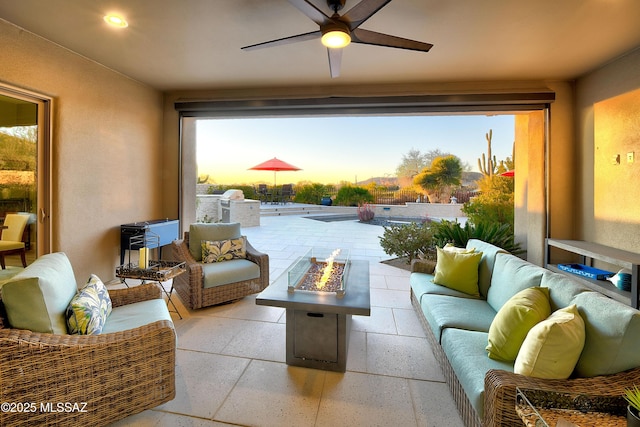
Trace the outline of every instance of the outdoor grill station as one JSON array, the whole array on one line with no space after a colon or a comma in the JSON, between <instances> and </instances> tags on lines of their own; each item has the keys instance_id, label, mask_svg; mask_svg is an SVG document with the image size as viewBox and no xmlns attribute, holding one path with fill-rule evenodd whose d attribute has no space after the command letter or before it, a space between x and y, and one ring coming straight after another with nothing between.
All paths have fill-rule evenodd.
<instances>
[{"instance_id":1,"label":"outdoor grill station","mask_svg":"<svg viewBox=\"0 0 640 427\"><path fill-rule=\"evenodd\" d=\"M222 223L228 223L239 222L243 227L256 226L260 226L260 202L257 200L245 199L242 190L230 189L221 195L219 201L219 217Z\"/></svg>"}]
</instances>

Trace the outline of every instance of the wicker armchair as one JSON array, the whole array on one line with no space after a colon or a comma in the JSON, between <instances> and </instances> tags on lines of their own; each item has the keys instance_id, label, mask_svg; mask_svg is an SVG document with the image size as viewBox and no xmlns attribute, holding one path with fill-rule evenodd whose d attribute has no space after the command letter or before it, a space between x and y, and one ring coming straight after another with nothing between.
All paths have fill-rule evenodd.
<instances>
[{"instance_id":1,"label":"wicker armchair","mask_svg":"<svg viewBox=\"0 0 640 427\"><path fill-rule=\"evenodd\" d=\"M195 309L237 300L251 294L262 292L269 284L269 256L258 251L246 240L246 259L258 265L259 269L259 277L248 280L242 280L237 282L210 287L204 287L204 280L203 263L195 259L189 246L191 233L186 231L183 239L173 241L171 245L171 260L186 262L186 273L174 278L174 288L184 304L190 308ZM199 232L204 228L219 229L223 230L221 238L235 238L240 237L240 225L236 223L230 224L192 224L190 230L194 230L194 226L200 227ZM195 244L200 245L199 239Z\"/></svg>"},{"instance_id":2,"label":"wicker armchair","mask_svg":"<svg viewBox=\"0 0 640 427\"><path fill-rule=\"evenodd\" d=\"M169 401L175 397L175 356L176 334L171 321L159 321L126 331L96 335L62 335L39 333L9 328L5 315L2 301L0 321L0 401L22 405L21 411L0 411L0 426L70 426L83 425L102 426ZM156 298L162 298L162 292L157 285L150 283L129 289L109 290L113 307Z\"/></svg>"}]
</instances>

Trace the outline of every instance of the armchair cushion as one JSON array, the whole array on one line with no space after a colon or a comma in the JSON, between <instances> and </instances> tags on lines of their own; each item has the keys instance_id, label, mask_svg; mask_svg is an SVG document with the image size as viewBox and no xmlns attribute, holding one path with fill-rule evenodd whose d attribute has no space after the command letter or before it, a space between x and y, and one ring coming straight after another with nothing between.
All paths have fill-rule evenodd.
<instances>
[{"instance_id":1,"label":"armchair cushion","mask_svg":"<svg viewBox=\"0 0 640 427\"><path fill-rule=\"evenodd\" d=\"M83 335L100 334L108 317L112 310L112 304L107 290L105 286L98 276L92 274L89 279L86 285L71 301L66 311L66 315L68 330L70 334L79 334Z\"/></svg>"},{"instance_id":2,"label":"armchair cushion","mask_svg":"<svg viewBox=\"0 0 640 427\"><path fill-rule=\"evenodd\" d=\"M114 307L106 322L102 331L103 334L130 330L162 320L172 321L165 301L161 298L149 300L128 304L122 306Z\"/></svg>"},{"instance_id":3,"label":"armchair cushion","mask_svg":"<svg viewBox=\"0 0 640 427\"><path fill-rule=\"evenodd\" d=\"M0 251L5 251L24 248L25 247L25 243L21 242L5 241L0 240Z\"/></svg>"},{"instance_id":4,"label":"armchair cushion","mask_svg":"<svg viewBox=\"0 0 640 427\"><path fill-rule=\"evenodd\" d=\"M234 259L229 261L207 264L203 264L202 268L204 276L203 288L208 288L249 280L260 278L260 269L259 265L245 259Z\"/></svg>"},{"instance_id":5,"label":"armchair cushion","mask_svg":"<svg viewBox=\"0 0 640 427\"><path fill-rule=\"evenodd\" d=\"M38 261L16 275L2 286L2 299L5 305L9 322L14 329L25 329L35 332L62 334L67 334L67 328L65 312L71 300L77 292L77 287L72 267L66 255L61 252L39 256Z\"/></svg>"},{"instance_id":6,"label":"armchair cushion","mask_svg":"<svg viewBox=\"0 0 640 427\"><path fill-rule=\"evenodd\" d=\"M215 241L229 239L233 239L241 237L241 232L240 223L217 223L213 224L209 223L195 223L190 225L189 238L189 250L195 261L199 262L203 261L201 241Z\"/></svg>"},{"instance_id":7,"label":"armchair cushion","mask_svg":"<svg viewBox=\"0 0 640 427\"><path fill-rule=\"evenodd\" d=\"M235 259L246 259L246 236L241 237L236 239L229 239L214 241L201 241L203 263L209 263L220 262Z\"/></svg>"}]
</instances>

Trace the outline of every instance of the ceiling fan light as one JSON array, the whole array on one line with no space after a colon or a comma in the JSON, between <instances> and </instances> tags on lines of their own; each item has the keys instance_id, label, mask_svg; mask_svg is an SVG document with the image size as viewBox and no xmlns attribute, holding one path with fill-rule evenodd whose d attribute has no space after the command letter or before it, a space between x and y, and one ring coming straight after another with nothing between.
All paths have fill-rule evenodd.
<instances>
[{"instance_id":1,"label":"ceiling fan light","mask_svg":"<svg viewBox=\"0 0 640 427\"><path fill-rule=\"evenodd\" d=\"M345 31L341 29L335 29L327 31L323 34L321 40L322 44L328 48L341 48L345 47L350 44L351 38L349 34Z\"/></svg>"}]
</instances>

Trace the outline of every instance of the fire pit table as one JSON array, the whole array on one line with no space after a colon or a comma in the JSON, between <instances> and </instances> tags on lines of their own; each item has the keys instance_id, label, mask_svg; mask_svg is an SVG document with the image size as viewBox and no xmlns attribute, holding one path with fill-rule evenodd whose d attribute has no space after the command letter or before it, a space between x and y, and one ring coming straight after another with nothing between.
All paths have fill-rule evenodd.
<instances>
[{"instance_id":1,"label":"fire pit table","mask_svg":"<svg viewBox=\"0 0 640 427\"><path fill-rule=\"evenodd\" d=\"M286 308L286 363L290 365L341 372L345 371L352 314L370 316L369 261L351 260L343 254L335 256L338 251L328 252L327 258L315 249L296 261L292 266L256 297L256 304ZM308 286L314 274L318 281L337 284L334 289L324 290L322 286ZM328 273L333 267L335 274Z\"/></svg>"}]
</instances>

